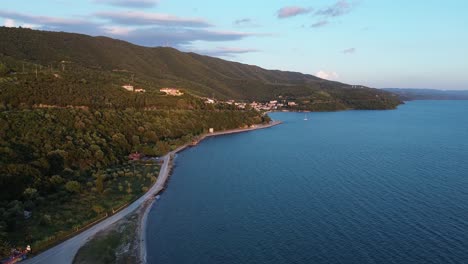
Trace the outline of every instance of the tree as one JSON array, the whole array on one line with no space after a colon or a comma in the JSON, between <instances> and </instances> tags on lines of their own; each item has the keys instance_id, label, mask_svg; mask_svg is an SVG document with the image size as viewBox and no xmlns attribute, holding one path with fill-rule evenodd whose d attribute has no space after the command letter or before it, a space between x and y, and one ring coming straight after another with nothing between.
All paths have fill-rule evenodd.
<instances>
[{"instance_id":1,"label":"tree","mask_svg":"<svg viewBox=\"0 0 468 264\"><path fill-rule=\"evenodd\" d=\"M49 180L54 186L58 186L64 182L63 178L61 176L57 175L53 175Z\"/></svg>"},{"instance_id":2,"label":"tree","mask_svg":"<svg viewBox=\"0 0 468 264\"><path fill-rule=\"evenodd\" d=\"M24 192L23 191L23 196L24 196L26 200L34 200L38 195L37 190L33 188L26 188Z\"/></svg>"},{"instance_id":3,"label":"tree","mask_svg":"<svg viewBox=\"0 0 468 264\"><path fill-rule=\"evenodd\" d=\"M79 193L81 189L81 186L79 182L75 181L68 181L65 186L66 190L70 192L71 193Z\"/></svg>"},{"instance_id":4,"label":"tree","mask_svg":"<svg viewBox=\"0 0 468 264\"><path fill-rule=\"evenodd\" d=\"M0 63L0 75L3 75L7 73L8 71L8 69L6 65L2 63Z\"/></svg>"},{"instance_id":5,"label":"tree","mask_svg":"<svg viewBox=\"0 0 468 264\"><path fill-rule=\"evenodd\" d=\"M52 151L48 153L47 157L49 165L49 173L52 174L58 174L63 171L64 167L65 160L64 157L64 151L58 150L54 151Z\"/></svg>"},{"instance_id":6,"label":"tree","mask_svg":"<svg viewBox=\"0 0 468 264\"><path fill-rule=\"evenodd\" d=\"M163 141L158 141L156 145L157 151L158 149L158 154L160 155L164 155L166 153L170 151L170 146L167 142Z\"/></svg>"},{"instance_id":7,"label":"tree","mask_svg":"<svg viewBox=\"0 0 468 264\"><path fill-rule=\"evenodd\" d=\"M95 181L96 186L96 190L101 194L103 193L104 189L104 178L102 174L100 173L99 172Z\"/></svg>"}]
</instances>

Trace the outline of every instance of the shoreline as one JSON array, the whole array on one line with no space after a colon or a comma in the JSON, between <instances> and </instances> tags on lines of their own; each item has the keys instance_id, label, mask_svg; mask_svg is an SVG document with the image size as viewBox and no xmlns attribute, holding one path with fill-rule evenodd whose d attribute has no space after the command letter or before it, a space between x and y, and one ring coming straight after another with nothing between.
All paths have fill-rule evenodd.
<instances>
[{"instance_id":1,"label":"shoreline","mask_svg":"<svg viewBox=\"0 0 468 264\"><path fill-rule=\"evenodd\" d=\"M188 143L168 153L164 157L164 162L159 172L158 179L155 184L159 187L154 195L155 196L161 193L166 187L168 178L171 176L172 168L172 163L175 158L176 154L183 151L188 148L195 146L190 143ZM147 221L149 212L154 204L155 198L153 197L152 199L145 202L145 208L141 217L142 220L138 229L140 245L140 263L146 263L147 256L146 229ZM240 133L263 129L264 129L279 125L283 123L282 121L272 121L267 124L254 125L253 127L246 128L242 128L226 130L221 131L212 133L206 133L202 135L197 138L197 144L201 143L201 142L207 138Z\"/></svg>"},{"instance_id":2,"label":"shoreline","mask_svg":"<svg viewBox=\"0 0 468 264\"><path fill-rule=\"evenodd\" d=\"M74 258L79 249L89 241L99 232L107 229L112 225L145 206L146 206L144 214L142 216L143 223L138 223L138 234L140 237L135 239L140 241L139 257L146 260L146 245L145 241L146 237L146 229L142 229L146 223L147 212L153 204L155 196L164 190L168 178L172 168L170 165L176 153L180 152L192 145L188 143L181 146L161 157L163 163L160 169L156 182L152 185L148 191L123 209L113 215L108 217L68 239L22 262L22 263L37 264L47 263L48 264L54 264L73 263ZM221 131L210 134L201 135L197 140L200 142L208 137L245 132L272 127L283 123L279 121L275 121L268 124L261 124L248 128L243 128Z\"/></svg>"}]
</instances>

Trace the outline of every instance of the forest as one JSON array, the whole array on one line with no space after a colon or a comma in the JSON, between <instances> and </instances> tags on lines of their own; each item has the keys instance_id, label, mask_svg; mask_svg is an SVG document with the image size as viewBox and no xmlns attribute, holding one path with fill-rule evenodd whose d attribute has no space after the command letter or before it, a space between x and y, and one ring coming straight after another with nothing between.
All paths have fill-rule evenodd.
<instances>
[{"instance_id":1,"label":"forest","mask_svg":"<svg viewBox=\"0 0 468 264\"><path fill-rule=\"evenodd\" d=\"M81 226L88 221L132 200L145 191L156 180L158 164L133 164L128 162L128 155L136 151L152 157L161 156L174 148L190 141L195 136L207 131L211 127L220 130L234 128L264 122L267 118L254 111L212 110L156 110L150 111L102 109L87 110L70 108L46 108L40 109L13 110L0 112L0 238L10 244L19 245L41 241L61 232ZM32 212L31 218L25 219L25 212Z\"/></svg>"},{"instance_id":2,"label":"forest","mask_svg":"<svg viewBox=\"0 0 468 264\"><path fill-rule=\"evenodd\" d=\"M128 73L109 72L77 66L73 68L49 68L45 66L4 57L0 64L0 256L8 255L12 247L30 244L37 250L44 249L91 223L114 212L140 196L155 182L159 169L158 162L132 162L128 160L129 154L137 152L150 157L159 157L212 128L222 130L242 127L269 121L269 117L252 110L242 111L224 103L206 104L203 99L186 92L183 96L168 96L153 88L154 84L135 79L131 84L148 89L146 93L135 93L121 88L122 84L130 82L132 77Z\"/></svg>"}]
</instances>

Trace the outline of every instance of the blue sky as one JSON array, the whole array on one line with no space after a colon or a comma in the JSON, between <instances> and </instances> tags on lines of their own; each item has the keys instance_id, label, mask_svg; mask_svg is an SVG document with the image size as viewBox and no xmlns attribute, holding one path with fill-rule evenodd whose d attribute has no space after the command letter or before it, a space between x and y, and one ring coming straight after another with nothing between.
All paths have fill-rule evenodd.
<instances>
[{"instance_id":1,"label":"blue sky","mask_svg":"<svg viewBox=\"0 0 468 264\"><path fill-rule=\"evenodd\" d=\"M46 30L75 32L93 35L103 35L129 41L136 44L148 46L169 46L185 51L191 51L249 64L254 64L265 68L297 71L352 84L362 84L377 88L390 87L452 89L468 89L468 15L468 1L460 0L393 1L375 0L255 0L218 1L212 0L191 1L183 0L19 0L9 1L3 0L0 9L0 23L6 26L20 26Z\"/></svg>"}]
</instances>

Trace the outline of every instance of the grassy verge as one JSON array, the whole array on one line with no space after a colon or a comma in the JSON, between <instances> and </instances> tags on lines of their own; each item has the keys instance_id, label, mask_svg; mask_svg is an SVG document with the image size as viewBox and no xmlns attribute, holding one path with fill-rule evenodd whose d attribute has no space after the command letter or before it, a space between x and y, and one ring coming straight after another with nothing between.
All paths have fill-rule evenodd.
<instances>
[{"instance_id":1,"label":"grassy verge","mask_svg":"<svg viewBox=\"0 0 468 264\"><path fill-rule=\"evenodd\" d=\"M139 243L137 234L137 230L139 225L139 213L137 212L127 217L116 223L106 230L97 234L93 239L88 242L80 249L76 255L73 263L76 264L119 264L130 263L134 264L139 262L138 254L139 250Z\"/></svg>"}]
</instances>

